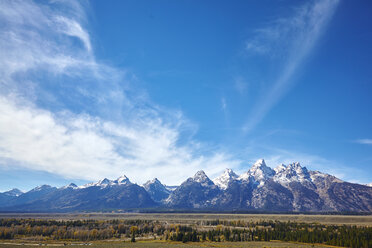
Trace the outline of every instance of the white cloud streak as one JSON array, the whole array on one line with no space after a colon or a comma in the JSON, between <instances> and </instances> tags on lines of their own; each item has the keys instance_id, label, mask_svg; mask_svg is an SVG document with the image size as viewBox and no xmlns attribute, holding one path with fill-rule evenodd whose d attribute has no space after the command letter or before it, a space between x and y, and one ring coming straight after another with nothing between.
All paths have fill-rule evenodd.
<instances>
[{"instance_id":1,"label":"white cloud streak","mask_svg":"<svg viewBox=\"0 0 372 248\"><path fill-rule=\"evenodd\" d=\"M292 84L292 79L296 71L301 65L312 50L316 44L332 16L338 4L338 0L321 0L308 3L297 9L292 17L284 19L278 19L272 26L258 30L256 36L246 42L246 50L249 52L272 57L284 62L284 66L276 81L274 81L270 88L260 99L255 106L253 111L244 125L243 129L247 132L253 129L265 116L270 110L290 88Z\"/></svg>"},{"instance_id":2,"label":"white cloud streak","mask_svg":"<svg viewBox=\"0 0 372 248\"><path fill-rule=\"evenodd\" d=\"M224 112L226 111L227 107L227 105L225 97L222 97L221 100L221 107Z\"/></svg>"},{"instance_id":3,"label":"white cloud streak","mask_svg":"<svg viewBox=\"0 0 372 248\"><path fill-rule=\"evenodd\" d=\"M84 45L88 51L91 51L91 45L89 36L87 32L83 29L79 23L74 20L69 19L62 16L57 16L56 18L56 22L61 25L58 25L62 32L70 36L79 38L84 44Z\"/></svg>"},{"instance_id":4,"label":"white cloud streak","mask_svg":"<svg viewBox=\"0 0 372 248\"><path fill-rule=\"evenodd\" d=\"M234 86L236 90L239 94L243 96L246 95L248 88L248 83L244 80L245 79L241 77L237 77L235 80Z\"/></svg>"},{"instance_id":5,"label":"white cloud streak","mask_svg":"<svg viewBox=\"0 0 372 248\"><path fill-rule=\"evenodd\" d=\"M372 145L372 139L359 139L354 141L357 143L367 145Z\"/></svg>"},{"instance_id":6,"label":"white cloud streak","mask_svg":"<svg viewBox=\"0 0 372 248\"><path fill-rule=\"evenodd\" d=\"M0 1L0 20L2 24L0 31L0 166L18 166L24 168L48 172L72 179L98 180L104 177L113 178L126 173L133 181L141 183L156 176L167 184L179 183L199 169L203 169L212 176L227 167L235 168L241 163L222 151L212 152L209 147L184 134L195 132L195 127L178 111L165 109L150 102L144 91L133 93L125 71L99 62L95 58L89 32L84 24L85 18L83 7L74 1L61 3L53 1L46 5L29 1ZM50 102L61 106L56 110L50 106Z\"/></svg>"}]
</instances>

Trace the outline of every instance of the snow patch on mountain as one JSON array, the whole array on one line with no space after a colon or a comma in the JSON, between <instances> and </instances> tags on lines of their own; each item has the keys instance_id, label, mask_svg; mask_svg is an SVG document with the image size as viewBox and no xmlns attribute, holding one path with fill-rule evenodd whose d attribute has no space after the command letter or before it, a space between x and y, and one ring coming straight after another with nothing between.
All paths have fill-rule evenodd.
<instances>
[{"instance_id":1,"label":"snow patch on mountain","mask_svg":"<svg viewBox=\"0 0 372 248\"><path fill-rule=\"evenodd\" d=\"M240 176L239 179L242 180L248 181L253 179L259 186L263 185L267 179L272 177L275 175L275 171L266 165L264 159L258 159L254 164L248 171Z\"/></svg>"},{"instance_id":2,"label":"snow patch on mountain","mask_svg":"<svg viewBox=\"0 0 372 248\"><path fill-rule=\"evenodd\" d=\"M274 168L275 174L277 174L285 170L286 169L286 165L282 164L278 165L278 166Z\"/></svg>"},{"instance_id":3,"label":"snow patch on mountain","mask_svg":"<svg viewBox=\"0 0 372 248\"><path fill-rule=\"evenodd\" d=\"M238 179L238 175L233 172L234 171L230 169L226 169L223 174L213 180L214 184L218 186L220 188L224 190L225 190L228 188L229 184L237 180Z\"/></svg>"},{"instance_id":4,"label":"snow patch on mountain","mask_svg":"<svg viewBox=\"0 0 372 248\"><path fill-rule=\"evenodd\" d=\"M340 182L338 183L344 182L344 181L334 176L324 173L323 173L319 171L310 171L310 177L313 182L319 180L327 180L331 182Z\"/></svg>"},{"instance_id":5,"label":"snow patch on mountain","mask_svg":"<svg viewBox=\"0 0 372 248\"><path fill-rule=\"evenodd\" d=\"M171 192L156 178L152 179L154 180L150 180L146 182L143 186L146 190L146 191L155 190L165 192L169 194Z\"/></svg>"},{"instance_id":6,"label":"snow patch on mountain","mask_svg":"<svg viewBox=\"0 0 372 248\"><path fill-rule=\"evenodd\" d=\"M96 182L89 183L79 187L80 188L97 187L99 187L104 188L109 186L126 185L132 184L128 178L124 175L122 176L121 176L115 180L110 180L106 178L103 179Z\"/></svg>"},{"instance_id":7,"label":"snow patch on mountain","mask_svg":"<svg viewBox=\"0 0 372 248\"><path fill-rule=\"evenodd\" d=\"M30 192L35 192L39 191L48 190L52 188L52 186L48 185L40 185L42 186L38 186L29 191Z\"/></svg>"},{"instance_id":8,"label":"snow patch on mountain","mask_svg":"<svg viewBox=\"0 0 372 248\"><path fill-rule=\"evenodd\" d=\"M18 197L19 195L23 194L23 192L16 188L14 188L8 191L4 192L5 195L10 196L14 196Z\"/></svg>"},{"instance_id":9,"label":"snow patch on mountain","mask_svg":"<svg viewBox=\"0 0 372 248\"><path fill-rule=\"evenodd\" d=\"M177 189L179 186L174 186L164 185L167 190L171 192Z\"/></svg>"},{"instance_id":10,"label":"snow patch on mountain","mask_svg":"<svg viewBox=\"0 0 372 248\"><path fill-rule=\"evenodd\" d=\"M300 163L299 162L295 162L286 166L282 164L277 167L274 169L276 173L274 177L273 176L273 180L281 184L288 184L292 182L301 182L299 183L311 182L310 174L309 173L306 167L301 167Z\"/></svg>"},{"instance_id":11,"label":"snow patch on mountain","mask_svg":"<svg viewBox=\"0 0 372 248\"><path fill-rule=\"evenodd\" d=\"M128 177L124 175L118 178L114 181L114 184L121 185L131 184L131 183Z\"/></svg>"},{"instance_id":12,"label":"snow patch on mountain","mask_svg":"<svg viewBox=\"0 0 372 248\"><path fill-rule=\"evenodd\" d=\"M76 184L72 183L70 183L70 184L63 187L61 188L64 189L68 189L69 188L74 189L78 189L79 188Z\"/></svg>"},{"instance_id":13,"label":"snow patch on mountain","mask_svg":"<svg viewBox=\"0 0 372 248\"><path fill-rule=\"evenodd\" d=\"M203 186L207 186L214 185L214 184L205 173L203 170L201 170L197 172L191 179L195 182L199 183Z\"/></svg>"},{"instance_id":14,"label":"snow patch on mountain","mask_svg":"<svg viewBox=\"0 0 372 248\"><path fill-rule=\"evenodd\" d=\"M154 180L150 180L146 182L143 186L145 189L150 195L152 199L156 202L160 202L164 201L168 197L171 192L171 191L166 188L157 178L152 179Z\"/></svg>"}]
</instances>

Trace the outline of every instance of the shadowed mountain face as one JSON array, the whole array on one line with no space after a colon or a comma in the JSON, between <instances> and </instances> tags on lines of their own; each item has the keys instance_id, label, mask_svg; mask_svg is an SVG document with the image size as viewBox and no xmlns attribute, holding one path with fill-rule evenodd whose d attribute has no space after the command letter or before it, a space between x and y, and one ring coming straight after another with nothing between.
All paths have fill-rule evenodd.
<instances>
[{"instance_id":1,"label":"shadowed mountain face","mask_svg":"<svg viewBox=\"0 0 372 248\"><path fill-rule=\"evenodd\" d=\"M198 171L194 177L188 179L184 182L176 189L172 193L166 201L167 206L175 208L190 209L196 208L198 209L203 208L207 208L213 205L211 202L220 192L220 190L206 175L203 171Z\"/></svg>"},{"instance_id":2,"label":"shadowed mountain face","mask_svg":"<svg viewBox=\"0 0 372 248\"><path fill-rule=\"evenodd\" d=\"M151 208L192 210L197 209L203 209L223 211L246 210L287 211L301 211L312 212L333 211L372 212L372 187L345 182L333 176L316 171L309 171L298 163L286 165L280 165L274 169L267 167L264 160L259 160L246 172L239 176L234 173L231 169L227 169L223 174L212 181L203 171L198 171L194 176L189 178L179 186L175 187L164 186L157 178L147 182L142 186L132 183L125 175L115 180L103 179L96 183L92 183L81 186L73 184L59 188L44 185L23 193L15 189L0 194L0 211L40 211L44 212L51 211L74 211L85 210L89 211L119 209L136 209Z\"/></svg>"},{"instance_id":3,"label":"shadowed mountain face","mask_svg":"<svg viewBox=\"0 0 372 248\"><path fill-rule=\"evenodd\" d=\"M96 183L89 184L79 187L73 184L58 189L45 186L41 186L42 190L36 188L21 195L10 203L11 207L3 207L2 210L9 211L65 211L88 210L121 209L142 208L155 207L158 205L151 198L144 188L136 184L132 184L125 176L125 180L120 180L122 177L114 181L106 179L100 181ZM37 196L34 196L36 192L39 192Z\"/></svg>"},{"instance_id":4,"label":"shadowed mountain face","mask_svg":"<svg viewBox=\"0 0 372 248\"><path fill-rule=\"evenodd\" d=\"M43 185L35 188L25 193L21 194L18 196L13 196L10 200L6 202L3 206L9 206L22 205L29 204L39 199L44 197L44 196L57 190L57 188L56 187L52 187L48 185Z\"/></svg>"},{"instance_id":5,"label":"shadowed mountain face","mask_svg":"<svg viewBox=\"0 0 372 248\"><path fill-rule=\"evenodd\" d=\"M156 177L155 179L146 182L143 186L148 193L155 202L161 202L168 198L171 192L171 191L164 186Z\"/></svg>"},{"instance_id":6,"label":"shadowed mountain face","mask_svg":"<svg viewBox=\"0 0 372 248\"><path fill-rule=\"evenodd\" d=\"M16 199L20 195L24 193L19 190L19 189L14 188L14 189L1 193L0 194L0 206L8 205L9 204Z\"/></svg>"}]
</instances>

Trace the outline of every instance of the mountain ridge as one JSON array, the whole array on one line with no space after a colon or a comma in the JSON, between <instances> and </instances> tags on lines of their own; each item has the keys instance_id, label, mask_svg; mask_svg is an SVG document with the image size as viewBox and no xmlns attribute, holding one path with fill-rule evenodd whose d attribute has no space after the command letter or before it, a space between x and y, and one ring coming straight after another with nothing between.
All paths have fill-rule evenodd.
<instances>
[{"instance_id":1,"label":"mountain ridge","mask_svg":"<svg viewBox=\"0 0 372 248\"><path fill-rule=\"evenodd\" d=\"M39 186L25 193L18 194L0 193L0 211L16 210L21 211L69 211L107 209L152 208L175 209L211 209L224 211L229 210L244 210L324 212L331 211L372 212L372 187L346 182L328 174L317 171L312 171L302 166L297 162L286 165L282 164L273 169L267 166L264 160L260 159L243 174L238 175L230 169L226 169L221 175L212 180L202 170L197 172L175 188L164 185L156 178L148 181L141 186L132 182L125 175L113 180L105 178L95 183L89 183L82 186L78 186L72 183L68 185L58 188L47 185Z\"/></svg>"}]
</instances>

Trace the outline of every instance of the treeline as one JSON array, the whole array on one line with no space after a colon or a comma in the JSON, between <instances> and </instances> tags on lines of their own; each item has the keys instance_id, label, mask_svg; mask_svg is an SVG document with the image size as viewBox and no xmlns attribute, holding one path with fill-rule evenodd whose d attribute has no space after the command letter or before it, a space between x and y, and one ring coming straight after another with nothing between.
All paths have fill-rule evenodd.
<instances>
[{"instance_id":1,"label":"treeline","mask_svg":"<svg viewBox=\"0 0 372 248\"><path fill-rule=\"evenodd\" d=\"M130 237L132 235L146 235L153 234L162 235L165 230L165 226L156 221L138 220L86 220L66 221L46 220L24 219L0 219L0 239L11 239L27 237L35 238L33 240L76 240L80 241L101 240L105 239Z\"/></svg>"},{"instance_id":2,"label":"treeline","mask_svg":"<svg viewBox=\"0 0 372 248\"><path fill-rule=\"evenodd\" d=\"M343 226L301 223L293 222L266 221L252 222L237 220L222 220L200 221L189 225L169 224L164 222L145 220L87 220L65 221L45 220L23 219L0 219L0 239L34 238L36 240L77 240L81 241L98 240L114 238L131 238L132 242L138 237L142 236L173 241L192 242L197 242L210 241L221 242L228 241L232 242L249 241L266 241L275 240L325 244L346 247L361 247L365 248L372 247L372 227Z\"/></svg>"},{"instance_id":3,"label":"treeline","mask_svg":"<svg viewBox=\"0 0 372 248\"><path fill-rule=\"evenodd\" d=\"M184 209L152 208L148 208L146 209L126 209L126 212L143 213L148 213L152 214L159 213L165 213L170 214L168 213L193 214L252 214L278 214L282 215L286 214L295 215L341 215L360 216L371 215L372 211L318 211L320 212L314 211L278 211L258 210L253 210L239 209L231 211L224 209ZM110 213L117 209L101 209L100 212Z\"/></svg>"},{"instance_id":4,"label":"treeline","mask_svg":"<svg viewBox=\"0 0 372 248\"><path fill-rule=\"evenodd\" d=\"M219 224L212 229L207 231L201 231L197 232L193 230L173 232L166 235L166 239L186 242L191 241L195 242L204 241L214 241L219 242L228 241L232 242L249 241L269 241L274 240L324 244L345 247L354 247L358 248L363 247L372 247L372 227L342 226L329 226L316 224L312 224L289 222L265 222L245 223L241 221L221 221L226 224L233 224L233 227L244 226L249 228L223 228L220 221L210 221L210 223Z\"/></svg>"}]
</instances>

